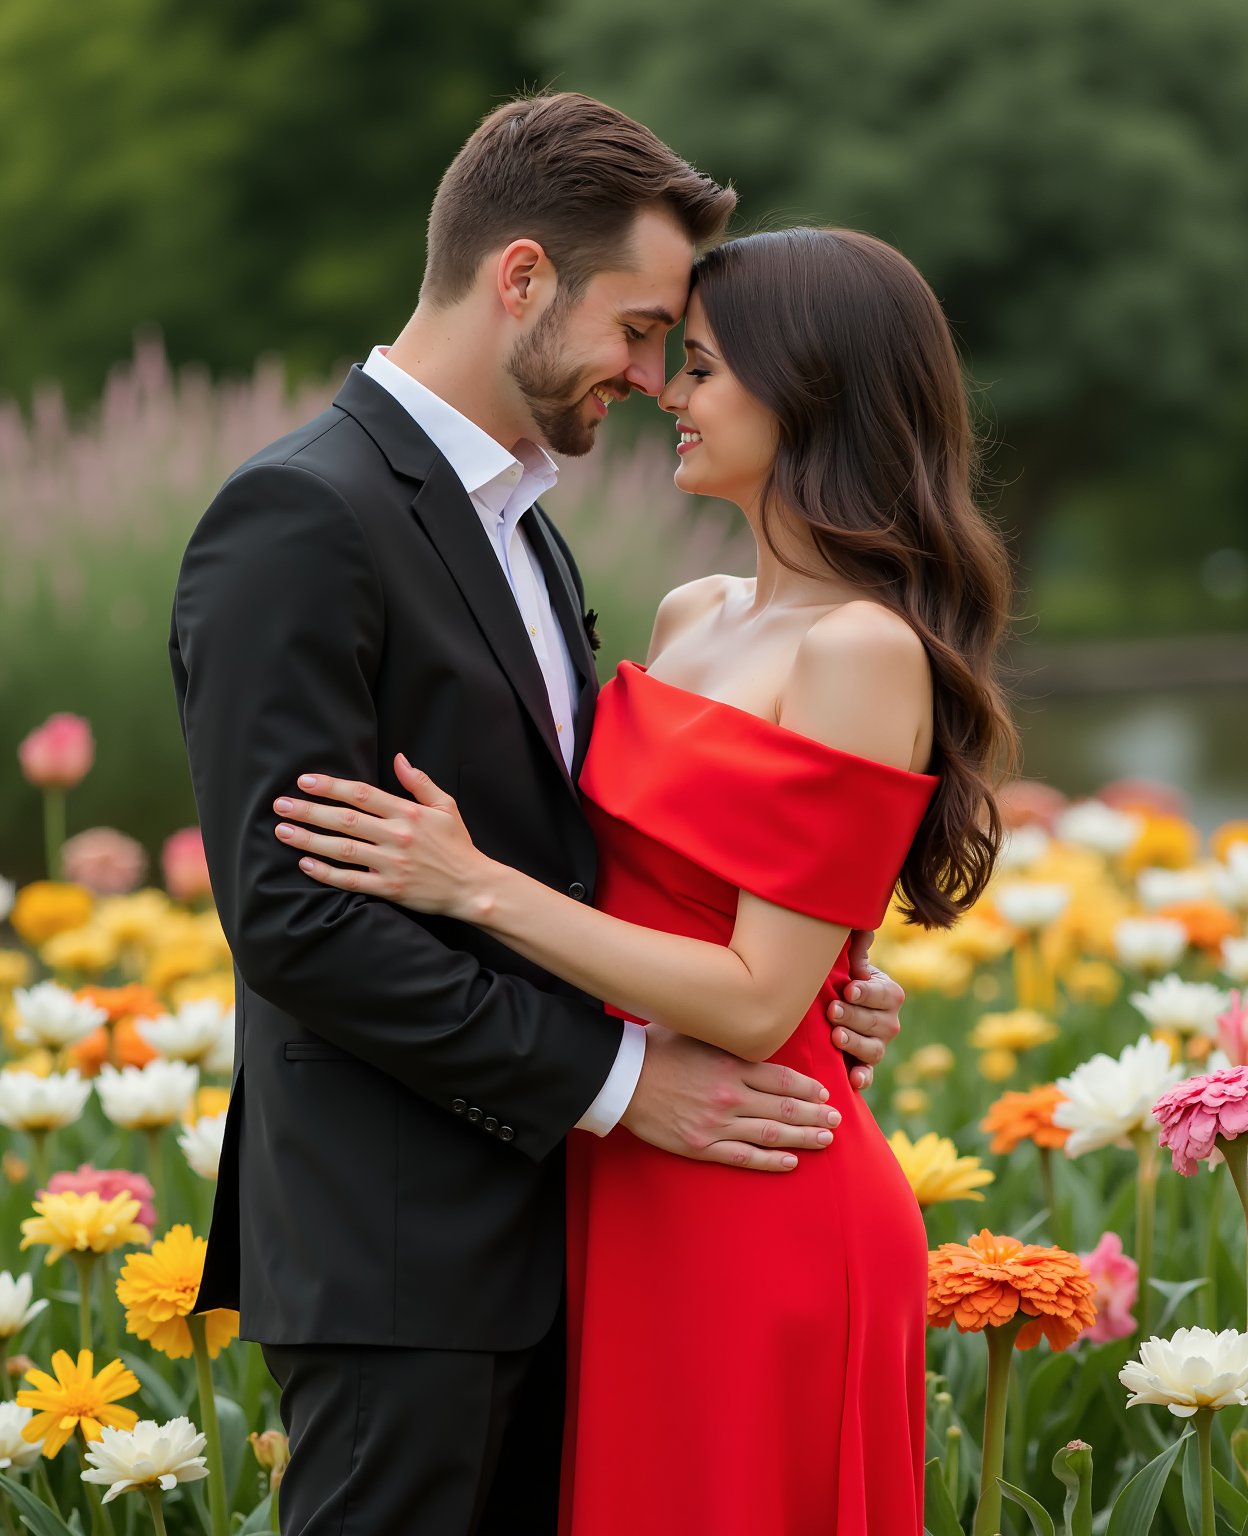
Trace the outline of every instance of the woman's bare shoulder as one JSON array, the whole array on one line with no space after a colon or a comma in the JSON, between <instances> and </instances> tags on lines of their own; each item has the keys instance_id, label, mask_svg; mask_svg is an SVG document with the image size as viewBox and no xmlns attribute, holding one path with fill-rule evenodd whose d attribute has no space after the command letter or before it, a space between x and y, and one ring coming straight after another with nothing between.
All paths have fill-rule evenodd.
<instances>
[{"instance_id":1,"label":"woman's bare shoulder","mask_svg":"<svg viewBox=\"0 0 1248 1536\"><path fill-rule=\"evenodd\" d=\"M656 615L648 655L651 660L685 629L721 606L729 593L742 582L742 578L719 574L712 574L694 580L672 590L662 599Z\"/></svg>"}]
</instances>

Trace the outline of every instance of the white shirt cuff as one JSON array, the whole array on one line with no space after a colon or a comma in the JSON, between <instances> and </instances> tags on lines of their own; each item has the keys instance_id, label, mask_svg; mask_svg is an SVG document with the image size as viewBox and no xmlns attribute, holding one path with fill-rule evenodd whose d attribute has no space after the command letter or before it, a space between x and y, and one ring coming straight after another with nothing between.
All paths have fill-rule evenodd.
<instances>
[{"instance_id":1,"label":"white shirt cuff","mask_svg":"<svg viewBox=\"0 0 1248 1536\"><path fill-rule=\"evenodd\" d=\"M636 1089L644 1060L646 1032L641 1025L625 1019L623 1035L614 1065L596 1098L578 1122L576 1128L604 1137L616 1127L629 1105Z\"/></svg>"}]
</instances>

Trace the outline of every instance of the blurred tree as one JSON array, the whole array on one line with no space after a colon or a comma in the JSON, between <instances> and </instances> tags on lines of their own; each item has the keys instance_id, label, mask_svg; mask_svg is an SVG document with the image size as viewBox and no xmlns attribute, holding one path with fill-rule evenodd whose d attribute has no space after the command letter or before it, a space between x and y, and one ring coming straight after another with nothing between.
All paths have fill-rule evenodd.
<instances>
[{"instance_id":1,"label":"blurred tree","mask_svg":"<svg viewBox=\"0 0 1248 1536\"><path fill-rule=\"evenodd\" d=\"M475 0L472 6L415 6L408 0L371 0L368 5L220 0L208 7L177 0L97 0L87 9L7 0L0 13L0 137L10 148L0 162L0 394L26 399L38 380L58 379L79 406L95 396L110 365L129 356L136 327L159 326L174 360L205 362L215 371L248 372L258 352L276 350L299 371L319 373L397 330L415 302L423 264L425 217L441 171L483 113L524 83L516 16L505 0Z\"/></svg>"},{"instance_id":2,"label":"blurred tree","mask_svg":"<svg viewBox=\"0 0 1248 1536\"><path fill-rule=\"evenodd\" d=\"M1003 505L1029 537L1037 513L1054 507L1065 487L1108 469L1153 469L1201 446L1217 453L1232 429L1221 400L1248 365L1248 309L1243 302L1243 273L1248 267L1248 7L1234 0L1029 0L944 0L939 6L908 0L773 0L766 14L714 0L635 0L625 9L587 0L554 0L536 38L546 67L645 120L679 149L740 189L745 227L826 221L864 228L900 246L929 277L955 327L974 378L987 390Z\"/></svg>"}]
</instances>

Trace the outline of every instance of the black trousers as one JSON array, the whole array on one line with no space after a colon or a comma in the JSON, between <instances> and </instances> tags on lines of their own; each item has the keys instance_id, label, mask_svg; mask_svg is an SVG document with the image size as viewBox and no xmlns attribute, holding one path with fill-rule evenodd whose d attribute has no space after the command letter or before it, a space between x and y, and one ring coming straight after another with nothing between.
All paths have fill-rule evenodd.
<instances>
[{"instance_id":1,"label":"black trousers","mask_svg":"<svg viewBox=\"0 0 1248 1536\"><path fill-rule=\"evenodd\" d=\"M262 1346L264 1358L281 1391L280 1413L291 1443L291 1461L279 1489L281 1536L503 1536L556 1536L563 1394L564 1320L562 1310L549 1336L535 1348L510 1354L340 1345Z\"/></svg>"}]
</instances>

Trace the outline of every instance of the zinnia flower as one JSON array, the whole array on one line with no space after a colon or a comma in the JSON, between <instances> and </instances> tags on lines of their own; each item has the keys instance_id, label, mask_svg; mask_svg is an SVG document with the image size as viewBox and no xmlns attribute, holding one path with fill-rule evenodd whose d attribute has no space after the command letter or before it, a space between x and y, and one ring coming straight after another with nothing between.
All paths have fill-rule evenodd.
<instances>
[{"instance_id":1,"label":"zinnia flower","mask_svg":"<svg viewBox=\"0 0 1248 1536\"><path fill-rule=\"evenodd\" d=\"M1248 1065L1248 994L1241 994L1239 990L1232 990L1227 1010L1218 1016L1217 1023L1219 1046L1227 1058L1226 1065Z\"/></svg>"},{"instance_id":2,"label":"zinnia flower","mask_svg":"<svg viewBox=\"0 0 1248 1536\"><path fill-rule=\"evenodd\" d=\"M925 937L908 941L888 951L889 974L907 991L939 991L949 996L959 995L970 982L972 968L968 959L955 951L944 938Z\"/></svg>"},{"instance_id":3,"label":"zinnia flower","mask_svg":"<svg viewBox=\"0 0 1248 1536\"><path fill-rule=\"evenodd\" d=\"M1066 991L1072 1000L1079 1002L1089 1002L1106 1006L1114 1001L1122 988L1122 977L1117 968L1103 961L1086 960L1073 962L1062 972L1062 980Z\"/></svg>"},{"instance_id":4,"label":"zinnia flower","mask_svg":"<svg viewBox=\"0 0 1248 1536\"><path fill-rule=\"evenodd\" d=\"M945 1243L929 1255L928 1319L933 1326L946 1327L953 1321L962 1333L1009 1324L1020 1311L1029 1319L1018 1334L1016 1346L1025 1351L1045 1336L1054 1349L1065 1349L1095 1321L1092 1280L1077 1256L1058 1248L1024 1244L1009 1236L995 1236L985 1228L965 1244Z\"/></svg>"},{"instance_id":5,"label":"zinnia flower","mask_svg":"<svg viewBox=\"0 0 1248 1536\"><path fill-rule=\"evenodd\" d=\"M43 1076L27 1071L9 1071L0 1073L0 1123L11 1129L39 1132L60 1128L78 1119L91 1093L91 1084L82 1080L76 1070Z\"/></svg>"},{"instance_id":6,"label":"zinnia flower","mask_svg":"<svg viewBox=\"0 0 1248 1536\"><path fill-rule=\"evenodd\" d=\"M1060 1030L1056 1024L1033 1009L1016 1009L1009 1012L986 1014L981 1017L968 1036L969 1043L981 1050L1003 1050L1017 1053L1049 1042L1058 1037Z\"/></svg>"},{"instance_id":7,"label":"zinnia flower","mask_svg":"<svg viewBox=\"0 0 1248 1536\"><path fill-rule=\"evenodd\" d=\"M1030 932L1038 931L1059 917L1070 901L1070 888L1062 884L1038 882L1014 882L1000 886L993 894L993 902L998 912L1015 927Z\"/></svg>"},{"instance_id":8,"label":"zinnia flower","mask_svg":"<svg viewBox=\"0 0 1248 1536\"><path fill-rule=\"evenodd\" d=\"M212 999L185 1003L175 1014L165 1013L155 1018L139 1020L138 1031L162 1056L202 1066L208 1072L229 1071L233 1057L234 1014Z\"/></svg>"},{"instance_id":9,"label":"zinnia flower","mask_svg":"<svg viewBox=\"0 0 1248 1536\"><path fill-rule=\"evenodd\" d=\"M1105 1232L1092 1252L1078 1255L1095 1284L1096 1321L1084 1336L1090 1343L1108 1343L1134 1333L1137 1325L1131 1310L1138 1298L1138 1264L1123 1252L1122 1239L1116 1232Z\"/></svg>"},{"instance_id":10,"label":"zinnia flower","mask_svg":"<svg viewBox=\"0 0 1248 1536\"><path fill-rule=\"evenodd\" d=\"M43 982L30 989L18 988L14 993L14 1007L17 1018L16 1034L19 1041L58 1050L83 1038L104 1022L107 1016L105 1011L79 998L71 991L53 982Z\"/></svg>"},{"instance_id":11,"label":"zinnia flower","mask_svg":"<svg viewBox=\"0 0 1248 1536\"><path fill-rule=\"evenodd\" d=\"M1139 871L1136 878L1136 887L1141 905L1150 912L1178 903L1196 902L1206 900L1210 893L1210 878L1204 870L1199 868L1178 869L1146 868Z\"/></svg>"},{"instance_id":12,"label":"zinnia flower","mask_svg":"<svg viewBox=\"0 0 1248 1536\"><path fill-rule=\"evenodd\" d=\"M77 834L66 841L62 849L62 864L66 877L101 895L127 894L140 884L147 870L148 858L145 850L136 840L113 828L96 827Z\"/></svg>"},{"instance_id":13,"label":"zinnia flower","mask_svg":"<svg viewBox=\"0 0 1248 1536\"><path fill-rule=\"evenodd\" d=\"M1118 1059L1099 1052L1068 1077L1058 1078L1057 1085L1067 1099L1054 1110L1054 1123L1072 1130L1065 1149L1068 1157L1077 1157L1088 1151L1110 1145L1127 1145L1132 1134L1156 1127L1151 1108L1163 1092L1182 1076L1182 1066L1172 1066L1169 1045L1142 1035L1136 1044L1125 1047Z\"/></svg>"},{"instance_id":14,"label":"zinnia flower","mask_svg":"<svg viewBox=\"0 0 1248 1536\"><path fill-rule=\"evenodd\" d=\"M33 1417L33 1410L8 1401L0 1401L0 1472L8 1474L15 1470L24 1470L38 1461L40 1454L40 1444L26 1439L22 1433Z\"/></svg>"},{"instance_id":15,"label":"zinnia flower","mask_svg":"<svg viewBox=\"0 0 1248 1536\"><path fill-rule=\"evenodd\" d=\"M925 1208L935 1203L960 1199L984 1200L979 1188L994 1181L994 1174L981 1166L979 1158L959 1155L953 1142L930 1131L914 1142L902 1131L898 1130L889 1137L889 1145L905 1173L920 1206Z\"/></svg>"},{"instance_id":16,"label":"zinnia flower","mask_svg":"<svg viewBox=\"0 0 1248 1536\"><path fill-rule=\"evenodd\" d=\"M118 1298L126 1308L126 1329L173 1359L192 1355L192 1340L186 1317L192 1312L201 1283L207 1243L193 1234L188 1224L175 1225L166 1236L153 1244L150 1252L131 1253L124 1263L116 1289ZM239 1316L234 1310L216 1309L204 1314L208 1352L213 1357L238 1334Z\"/></svg>"},{"instance_id":17,"label":"zinnia flower","mask_svg":"<svg viewBox=\"0 0 1248 1536\"><path fill-rule=\"evenodd\" d=\"M56 1378L36 1369L26 1373L32 1388L18 1391L16 1402L37 1412L23 1430L23 1437L32 1443L43 1440L42 1454L49 1459L57 1455L77 1428L88 1442L99 1439L105 1426L129 1430L139 1419L135 1410L118 1406L118 1400L139 1391L139 1383L134 1374L114 1359L95 1376L92 1350L83 1349L75 1362L65 1350L56 1351L51 1361Z\"/></svg>"},{"instance_id":18,"label":"zinnia flower","mask_svg":"<svg viewBox=\"0 0 1248 1536\"><path fill-rule=\"evenodd\" d=\"M15 1336L49 1304L45 1298L32 1302L33 1283L30 1274L23 1274L15 1279L9 1271L0 1272L0 1340L7 1341Z\"/></svg>"},{"instance_id":19,"label":"zinnia flower","mask_svg":"<svg viewBox=\"0 0 1248 1536\"><path fill-rule=\"evenodd\" d=\"M1121 965L1147 972L1162 972L1176 964L1188 947L1187 931L1183 925L1170 918L1123 918L1114 929L1114 942L1117 959Z\"/></svg>"},{"instance_id":20,"label":"zinnia flower","mask_svg":"<svg viewBox=\"0 0 1248 1536\"><path fill-rule=\"evenodd\" d=\"M202 1177L213 1180L217 1178L227 1115L223 1112L216 1115L202 1117L180 1135L178 1141L192 1169Z\"/></svg>"},{"instance_id":21,"label":"zinnia flower","mask_svg":"<svg viewBox=\"0 0 1248 1536\"><path fill-rule=\"evenodd\" d=\"M1177 815L1145 813L1138 837L1125 854L1126 867L1130 873L1150 867L1181 869L1188 867L1196 860L1200 846L1200 835L1196 828L1182 816Z\"/></svg>"},{"instance_id":22,"label":"zinnia flower","mask_svg":"<svg viewBox=\"0 0 1248 1536\"><path fill-rule=\"evenodd\" d=\"M162 865L167 889L175 900L188 903L211 895L211 888L201 831L198 827L189 827L174 833L166 840L162 852Z\"/></svg>"},{"instance_id":23,"label":"zinnia flower","mask_svg":"<svg viewBox=\"0 0 1248 1536\"><path fill-rule=\"evenodd\" d=\"M1221 951L1221 970L1234 981L1248 982L1248 938L1234 938L1228 937L1222 940Z\"/></svg>"},{"instance_id":24,"label":"zinnia flower","mask_svg":"<svg viewBox=\"0 0 1248 1536\"><path fill-rule=\"evenodd\" d=\"M1116 809L1099 800L1091 799L1072 805L1058 815L1054 824L1055 833L1063 841L1112 857L1122 854L1138 839L1142 824L1139 817Z\"/></svg>"},{"instance_id":25,"label":"zinnia flower","mask_svg":"<svg viewBox=\"0 0 1248 1536\"><path fill-rule=\"evenodd\" d=\"M1048 833L1039 824L1030 823L1009 828L1004 838L998 859L998 868L1003 872L1015 872L1028 869L1042 858L1049 848L1050 840Z\"/></svg>"},{"instance_id":26,"label":"zinnia flower","mask_svg":"<svg viewBox=\"0 0 1248 1536\"><path fill-rule=\"evenodd\" d=\"M100 905L95 919L124 946L145 946L168 917L170 910L169 897L162 891L148 888L129 895L106 899Z\"/></svg>"},{"instance_id":27,"label":"zinnia flower","mask_svg":"<svg viewBox=\"0 0 1248 1536\"><path fill-rule=\"evenodd\" d=\"M150 1231L135 1220L140 1208L140 1201L122 1192L106 1202L95 1192L83 1195L71 1192L46 1194L34 1203L35 1216L22 1221L22 1250L37 1244L50 1246L45 1263L52 1264L67 1253L105 1253L130 1243L147 1243L150 1237Z\"/></svg>"},{"instance_id":28,"label":"zinnia flower","mask_svg":"<svg viewBox=\"0 0 1248 1536\"><path fill-rule=\"evenodd\" d=\"M1248 911L1248 841L1236 841L1227 847L1225 853L1225 865L1214 870L1213 881L1218 895L1229 906L1241 911Z\"/></svg>"},{"instance_id":29,"label":"zinnia flower","mask_svg":"<svg viewBox=\"0 0 1248 1536\"><path fill-rule=\"evenodd\" d=\"M1202 1408L1217 1409L1248 1404L1248 1336L1231 1329L1216 1333L1202 1327L1180 1328L1167 1340L1155 1337L1140 1344L1140 1360L1128 1362L1119 1373L1119 1380L1132 1394L1127 1407L1143 1403L1165 1406L1176 1417L1189 1418Z\"/></svg>"},{"instance_id":30,"label":"zinnia flower","mask_svg":"<svg viewBox=\"0 0 1248 1536\"><path fill-rule=\"evenodd\" d=\"M1171 1149L1173 1169L1186 1176L1194 1175L1199 1161L1212 1160L1218 1137L1233 1140L1248 1129L1248 1066L1231 1066L1181 1081L1158 1099L1152 1112L1160 1127L1159 1145Z\"/></svg>"},{"instance_id":31,"label":"zinnia flower","mask_svg":"<svg viewBox=\"0 0 1248 1536\"><path fill-rule=\"evenodd\" d=\"M119 952L117 942L99 925L89 924L83 927L59 933L41 947L40 957L46 966L55 971L98 975L117 963Z\"/></svg>"},{"instance_id":32,"label":"zinnia flower","mask_svg":"<svg viewBox=\"0 0 1248 1536\"><path fill-rule=\"evenodd\" d=\"M1056 1083L1041 1084L1028 1090L1007 1092L991 1105L986 1116L980 1123L980 1129L993 1136L989 1149L994 1154L1009 1154L1024 1140L1030 1140L1040 1147L1056 1148L1064 1146L1070 1134L1069 1129L1054 1123L1053 1115L1058 1105L1064 1102L1064 1095Z\"/></svg>"},{"instance_id":33,"label":"zinnia flower","mask_svg":"<svg viewBox=\"0 0 1248 1536\"><path fill-rule=\"evenodd\" d=\"M82 1481L109 1486L102 1502L106 1504L130 1489L157 1484L162 1491L169 1491L179 1483L196 1481L209 1475L203 1454L205 1438L186 1417L179 1416L160 1426L153 1420L140 1420L129 1431L105 1427L100 1437L85 1454L90 1469L82 1471Z\"/></svg>"},{"instance_id":34,"label":"zinnia flower","mask_svg":"<svg viewBox=\"0 0 1248 1536\"><path fill-rule=\"evenodd\" d=\"M182 1062L157 1059L143 1068L126 1067L120 1070L106 1064L101 1069L95 1085L106 1115L114 1124L127 1128L154 1128L170 1124L180 1119L187 1102L195 1092L198 1081L197 1069Z\"/></svg>"},{"instance_id":35,"label":"zinnia flower","mask_svg":"<svg viewBox=\"0 0 1248 1536\"><path fill-rule=\"evenodd\" d=\"M1237 846L1241 846L1248 854L1248 820L1234 820L1221 824L1210 836L1210 846L1215 857L1226 862L1230 861Z\"/></svg>"},{"instance_id":36,"label":"zinnia flower","mask_svg":"<svg viewBox=\"0 0 1248 1536\"><path fill-rule=\"evenodd\" d=\"M20 888L10 916L11 925L25 943L37 948L59 933L85 926L92 914L93 898L82 886L49 881L37 881Z\"/></svg>"},{"instance_id":37,"label":"zinnia flower","mask_svg":"<svg viewBox=\"0 0 1248 1536\"><path fill-rule=\"evenodd\" d=\"M1185 982L1175 973L1151 982L1146 992L1131 993L1130 1001L1155 1030L1169 1031L1181 1036L1199 1034L1212 1037L1216 1032L1218 1014L1229 1005L1230 997L1210 984Z\"/></svg>"},{"instance_id":38,"label":"zinnia flower","mask_svg":"<svg viewBox=\"0 0 1248 1536\"><path fill-rule=\"evenodd\" d=\"M31 784L41 788L69 789L77 785L90 769L94 760L94 743L89 723L82 717L67 713L53 714L42 726L30 732L18 746L18 755L22 773Z\"/></svg>"},{"instance_id":39,"label":"zinnia flower","mask_svg":"<svg viewBox=\"0 0 1248 1536\"><path fill-rule=\"evenodd\" d=\"M30 956L20 949L0 947L0 991L7 991L28 982L33 972L33 963Z\"/></svg>"},{"instance_id":40,"label":"zinnia flower","mask_svg":"<svg viewBox=\"0 0 1248 1536\"><path fill-rule=\"evenodd\" d=\"M154 1190L152 1184L143 1174L117 1169L97 1169L85 1162L73 1173L62 1171L51 1176L46 1193L55 1194L70 1192L83 1195L95 1192L104 1203L124 1194L139 1202L139 1209L136 1217L138 1224L151 1230L155 1228Z\"/></svg>"}]
</instances>

